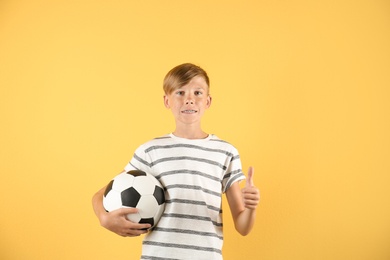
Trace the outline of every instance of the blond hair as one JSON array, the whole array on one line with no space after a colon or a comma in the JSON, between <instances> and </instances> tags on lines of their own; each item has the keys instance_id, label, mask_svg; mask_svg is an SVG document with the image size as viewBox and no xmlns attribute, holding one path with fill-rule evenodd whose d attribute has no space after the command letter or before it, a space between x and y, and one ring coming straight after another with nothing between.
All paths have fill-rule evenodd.
<instances>
[{"instance_id":1,"label":"blond hair","mask_svg":"<svg viewBox=\"0 0 390 260\"><path fill-rule=\"evenodd\" d=\"M164 79L163 83L163 87L165 94L170 94L177 89L189 83L194 77L199 76L203 77L206 82L208 87L210 86L209 78L205 70L196 65L189 63L185 63L175 67L168 72Z\"/></svg>"}]
</instances>

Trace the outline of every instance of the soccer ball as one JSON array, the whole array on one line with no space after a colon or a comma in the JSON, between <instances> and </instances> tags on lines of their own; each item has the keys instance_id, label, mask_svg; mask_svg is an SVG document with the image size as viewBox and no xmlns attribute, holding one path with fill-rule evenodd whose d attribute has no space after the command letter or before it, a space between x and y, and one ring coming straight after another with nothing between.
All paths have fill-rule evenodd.
<instances>
[{"instance_id":1,"label":"soccer ball","mask_svg":"<svg viewBox=\"0 0 390 260\"><path fill-rule=\"evenodd\" d=\"M151 174L138 170L133 170L128 172L124 172L116 176L108 185L105 191L103 199L103 205L105 210L109 212L120 208L129 207L138 209L138 213L130 214L127 215L127 219L136 223L147 223L151 224L151 227L155 226L163 213L165 206L165 197L163 188L160 182Z\"/></svg>"}]
</instances>

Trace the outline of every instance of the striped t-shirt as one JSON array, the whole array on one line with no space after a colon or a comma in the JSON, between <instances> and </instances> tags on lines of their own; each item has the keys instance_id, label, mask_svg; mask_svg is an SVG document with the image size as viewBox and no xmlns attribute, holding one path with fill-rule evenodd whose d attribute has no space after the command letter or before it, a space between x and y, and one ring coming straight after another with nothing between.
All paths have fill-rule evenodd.
<instances>
[{"instance_id":1,"label":"striped t-shirt","mask_svg":"<svg viewBox=\"0 0 390 260\"><path fill-rule=\"evenodd\" d=\"M125 168L126 171L136 169L148 172L155 176L165 188L166 203L165 210L159 222L145 237L143 242L141 259L205 259L209 260L222 259L223 232L222 213L222 194L235 182L245 179L242 169L239 154L235 147L213 135L209 135L208 138L195 140L180 138L170 134L152 140L140 146L129 163Z\"/></svg>"}]
</instances>

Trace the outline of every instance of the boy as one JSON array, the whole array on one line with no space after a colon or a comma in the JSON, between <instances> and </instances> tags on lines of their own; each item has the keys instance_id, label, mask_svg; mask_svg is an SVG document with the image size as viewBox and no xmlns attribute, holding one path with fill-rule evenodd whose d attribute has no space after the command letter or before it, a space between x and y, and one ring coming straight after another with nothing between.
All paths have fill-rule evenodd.
<instances>
[{"instance_id":1,"label":"boy","mask_svg":"<svg viewBox=\"0 0 390 260\"><path fill-rule=\"evenodd\" d=\"M164 104L166 108L170 109L175 119L176 127L173 133L152 140L140 146L135 152L133 157L123 171L128 171L136 169L151 173L161 182L165 189L166 201L165 211L157 225L150 232L142 229L151 228L149 224L132 223L124 217L130 213L135 213L137 209L121 209L107 213L102 206L102 200L105 187L98 191L93 198L93 207L102 226L122 236L137 236L147 233L143 242L141 259L222 259L222 246L223 242L222 225L222 193L226 193L227 199L236 229L242 235L247 235L251 230L255 222L256 210L260 197L258 189L253 185L253 168L249 169L246 187L241 190L239 186L239 181L245 179L241 169L241 162L238 152L233 146L213 135L205 133L201 127L201 119L205 111L210 107L212 99L209 93L209 79L207 74L202 68L189 63L178 66L169 71L164 80Z\"/></svg>"}]
</instances>

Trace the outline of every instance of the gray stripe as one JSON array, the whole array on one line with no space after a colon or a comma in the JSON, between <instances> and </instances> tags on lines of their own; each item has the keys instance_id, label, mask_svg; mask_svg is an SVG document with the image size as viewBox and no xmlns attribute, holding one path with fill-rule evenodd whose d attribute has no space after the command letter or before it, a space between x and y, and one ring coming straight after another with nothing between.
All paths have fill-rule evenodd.
<instances>
[{"instance_id":1,"label":"gray stripe","mask_svg":"<svg viewBox=\"0 0 390 260\"><path fill-rule=\"evenodd\" d=\"M230 180L226 185L225 190L228 190L233 183L239 178L240 178L244 176L245 178L245 175L241 173L242 174L238 174L231 179Z\"/></svg>"},{"instance_id":2,"label":"gray stripe","mask_svg":"<svg viewBox=\"0 0 390 260\"><path fill-rule=\"evenodd\" d=\"M177 184L175 185L168 185L164 188L167 190L176 188L189 189L196 190L200 190L206 193L219 197L221 197L221 193L219 192L217 192L203 188L203 187L192 185Z\"/></svg>"},{"instance_id":3,"label":"gray stripe","mask_svg":"<svg viewBox=\"0 0 390 260\"><path fill-rule=\"evenodd\" d=\"M221 212L221 210L220 208L208 205L203 201L186 200L184 199L170 199L172 200L167 200L164 202L169 203L179 203L188 204L197 205L206 206L208 209L213 210L219 212Z\"/></svg>"},{"instance_id":4,"label":"gray stripe","mask_svg":"<svg viewBox=\"0 0 390 260\"><path fill-rule=\"evenodd\" d=\"M238 174L240 174L241 173L242 175L242 169L238 169L236 170L235 170L224 175L223 179L227 179L231 177L231 175Z\"/></svg>"},{"instance_id":5,"label":"gray stripe","mask_svg":"<svg viewBox=\"0 0 390 260\"><path fill-rule=\"evenodd\" d=\"M153 229L154 233L155 231L164 232L177 233L181 233L195 235L204 236L215 237L221 240L223 240L223 236L218 236L217 234L209 232L203 232L192 230L181 229L165 228L163 228L157 227Z\"/></svg>"},{"instance_id":6,"label":"gray stripe","mask_svg":"<svg viewBox=\"0 0 390 260\"><path fill-rule=\"evenodd\" d=\"M181 259L167 258L156 257L154 256L142 255L141 258L141 260L143 259L148 260L179 260Z\"/></svg>"},{"instance_id":7,"label":"gray stripe","mask_svg":"<svg viewBox=\"0 0 390 260\"><path fill-rule=\"evenodd\" d=\"M149 163L141 158L136 154L134 154L133 158L134 156L134 160L135 159L141 163L147 166L147 167L151 167L152 165L153 164Z\"/></svg>"},{"instance_id":8,"label":"gray stripe","mask_svg":"<svg viewBox=\"0 0 390 260\"><path fill-rule=\"evenodd\" d=\"M167 135L165 136L154 138L154 140L168 139L172 138L171 137Z\"/></svg>"},{"instance_id":9,"label":"gray stripe","mask_svg":"<svg viewBox=\"0 0 390 260\"><path fill-rule=\"evenodd\" d=\"M179 157L170 157L159 159L155 161L153 161L150 165L150 167L152 167L160 163L168 161L184 160L188 160L197 161L210 164L213 165L215 165L224 170L228 169L227 168L226 166L221 164L218 162L206 159L193 157L185 156L181 156ZM147 163L146 161L143 162Z\"/></svg>"},{"instance_id":10,"label":"gray stripe","mask_svg":"<svg viewBox=\"0 0 390 260\"><path fill-rule=\"evenodd\" d=\"M222 254L221 250L219 249L208 247L203 247L190 245L180 244L168 243L164 243L148 241L144 241L143 244L146 245L157 246L170 248L174 248L189 249L202 251L215 252L221 254Z\"/></svg>"},{"instance_id":11,"label":"gray stripe","mask_svg":"<svg viewBox=\"0 0 390 260\"><path fill-rule=\"evenodd\" d=\"M237 156L232 157L231 161L233 161L239 159L240 159L240 155L235 155Z\"/></svg>"},{"instance_id":12,"label":"gray stripe","mask_svg":"<svg viewBox=\"0 0 390 260\"><path fill-rule=\"evenodd\" d=\"M207 221L213 223L213 225L218 226L223 226L223 224L222 223L218 223L214 221L212 221L210 217L206 217L190 215L181 214L169 213L163 213L162 216L163 217L179 218L190 219L203 221Z\"/></svg>"},{"instance_id":13,"label":"gray stripe","mask_svg":"<svg viewBox=\"0 0 390 260\"><path fill-rule=\"evenodd\" d=\"M227 144L231 144L230 143L221 139L210 139L210 141L219 142Z\"/></svg>"},{"instance_id":14,"label":"gray stripe","mask_svg":"<svg viewBox=\"0 0 390 260\"><path fill-rule=\"evenodd\" d=\"M176 170L164 172L155 177L158 179L162 178L160 177L176 174L190 174L199 175L203 177L208 178L215 181L220 182L220 179L211 175L207 174L202 172L189 170L183 169L178 169L180 170Z\"/></svg>"},{"instance_id":15,"label":"gray stripe","mask_svg":"<svg viewBox=\"0 0 390 260\"><path fill-rule=\"evenodd\" d=\"M129 163L134 169L139 170L141 170L139 168L135 166L130 162Z\"/></svg>"},{"instance_id":16,"label":"gray stripe","mask_svg":"<svg viewBox=\"0 0 390 260\"><path fill-rule=\"evenodd\" d=\"M146 149L145 148L145 153L147 153L153 150L164 149L179 148L183 148L196 149L211 152L221 153L231 157L233 156L233 154L225 150L220 149L206 148L201 146L186 144L175 144L171 145L158 145L152 146Z\"/></svg>"}]
</instances>

